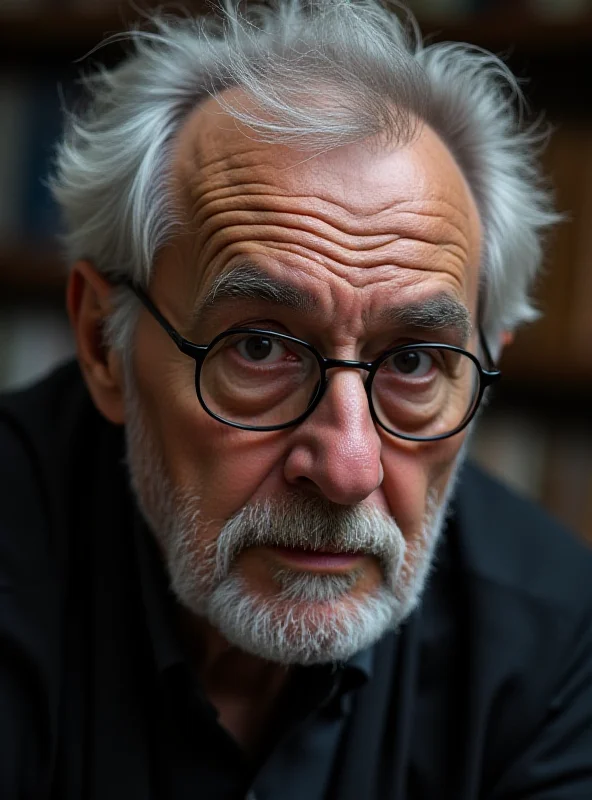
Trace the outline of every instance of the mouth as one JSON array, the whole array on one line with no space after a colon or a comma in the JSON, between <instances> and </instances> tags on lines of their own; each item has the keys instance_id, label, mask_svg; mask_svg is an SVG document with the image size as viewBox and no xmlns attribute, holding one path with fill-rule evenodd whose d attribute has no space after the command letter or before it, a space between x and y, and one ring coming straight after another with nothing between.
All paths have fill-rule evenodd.
<instances>
[{"instance_id":1,"label":"mouth","mask_svg":"<svg viewBox=\"0 0 592 800\"><path fill-rule=\"evenodd\" d=\"M315 550L274 546L270 550L277 559L292 569L319 573L332 574L346 573L358 567L367 554L360 552L337 552L329 550Z\"/></svg>"}]
</instances>

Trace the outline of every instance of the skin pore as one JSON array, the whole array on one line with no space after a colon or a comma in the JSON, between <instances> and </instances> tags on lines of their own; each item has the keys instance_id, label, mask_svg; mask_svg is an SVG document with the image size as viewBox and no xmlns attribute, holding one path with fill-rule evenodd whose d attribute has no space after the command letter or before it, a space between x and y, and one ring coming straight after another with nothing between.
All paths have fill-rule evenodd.
<instances>
[{"instance_id":1,"label":"skin pore","mask_svg":"<svg viewBox=\"0 0 592 800\"><path fill-rule=\"evenodd\" d=\"M316 156L253 140L211 98L191 115L178 136L172 181L187 227L159 255L149 292L159 309L183 336L202 345L230 327L271 327L312 343L327 357L370 361L389 348L410 341L439 341L478 350L475 327L481 230L472 195L450 152L427 125L410 145L395 149L361 143ZM179 351L148 313L141 311L135 339L134 382L144 421L172 486L199 498L200 547L214 546L224 524L245 506L296 493L345 507L367 506L395 519L409 547L400 580L414 573L430 497L438 505L443 504L465 433L432 444L399 441L373 424L361 376L355 369L333 370L322 402L302 424L286 430L256 433L228 427L209 417L196 402L193 361ZM220 713L221 721L247 750L255 749L290 669L234 647L202 618L183 610L179 621L204 689ZM96 406L112 423L126 424L124 370L117 355L100 347L99 327L109 309L110 287L86 261L74 268L69 286L69 310L77 338L81 365ZM212 287L246 260L261 273L313 300L304 306L268 297L212 293ZM295 567L271 549L253 547L239 554L235 567L250 594L268 597L278 593L273 570ZM450 323L430 330L404 311L443 297L465 311L474 324L465 342L462 325ZM378 560L365 554L355 566L360 571L347 602L363 599L378 588L385 578Z\"/></svg>"}]
</instances>

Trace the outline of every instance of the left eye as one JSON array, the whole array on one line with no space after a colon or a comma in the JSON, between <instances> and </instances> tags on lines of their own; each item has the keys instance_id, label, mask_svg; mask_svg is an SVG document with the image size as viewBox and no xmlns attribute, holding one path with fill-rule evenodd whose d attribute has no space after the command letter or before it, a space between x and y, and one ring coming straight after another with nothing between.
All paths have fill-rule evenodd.
<instances>
[{"instance_id":1,"label":"left eye","mask_svg":"<svg viewBox=\"0 0 592 800\"><path fill-rule=\"evenodd\" d=\"M282 341L272 337L261 335L251 335L242 339L236 343L236 348L241 356L252 363L272 363L285 355L286 349Z\"/></svg>"},{"instance_id":2,"label":"left eye","mask_svg":"<svg viewBox=\"0 0 592 800\"><path fill-rule=\"evenodd\" d=\"M434 361L432 356L426 352L419 350L410 350L395 354L386 360L385 366L402 375L417 378L423 377L429 373L432 368Z\"/></svg>"}]
</instances>

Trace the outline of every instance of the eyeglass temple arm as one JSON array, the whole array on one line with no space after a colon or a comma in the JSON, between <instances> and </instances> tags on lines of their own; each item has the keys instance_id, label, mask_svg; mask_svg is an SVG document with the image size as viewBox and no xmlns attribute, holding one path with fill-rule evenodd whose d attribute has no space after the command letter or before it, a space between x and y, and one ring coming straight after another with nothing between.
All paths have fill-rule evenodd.
<instances>
[{"instance_id":1,"label":"eyeglass temple arm","mask_svg":"<svg viewBox=\"0 0 592 800\"><path fill-rule=\"evenodd\" d=\"M136 285L129 279L123 279L119 285L124 285L131 290L150 313L157 321L181 351L193 357L199 354L203 359L203 353L200 351L208 349L190 342L180 335L168 321L155 305L145 291L140 287Z\"/></svg>"},{"instance_id":2,"label":"eyeglass temple arm","mask_svg":"<svg viewBox=\"0 0 592 800\"><path fill-rule=\"evenodd\" d=\"M479 335L480 343L488 363L488 368L482 371L493 380L497 380L501 375L501 371L496 366L490 351L484 334L482 328L479 328Z\"/></svg>"}]
</instances>

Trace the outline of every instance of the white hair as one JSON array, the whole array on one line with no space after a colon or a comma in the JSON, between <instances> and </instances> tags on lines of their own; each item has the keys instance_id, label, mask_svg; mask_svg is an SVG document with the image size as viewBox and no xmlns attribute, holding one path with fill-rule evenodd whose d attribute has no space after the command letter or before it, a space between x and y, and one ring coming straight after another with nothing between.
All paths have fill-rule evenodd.
<instances>
[{"instance_id":1,"label":"white hair","mask_svg":"<svg viewBox=\"0 0 592 800\"><path fill-rule=\"evenodd\" d=\"M499 57L471 45L456 43L423 44L412 16L401 7L398 14L370 0L278 0L273 7L250 6L243 16L229 0L223 14L204 18L151 16L152 32L136 30L116 37L130 39L133 50L119 66L87 77L88 103L80 113L69 112L63 141L59 145L51 187L63 213L66 231L64 237L69 262L88 257L108 279L130 278L146 288L157 253L184 224L169 185L175 138L192 111L207 97L213 95L260 140L285 143L315 153L380 134L394 146L412 141L419 120L433 128L447 145L465 175L479 209L483 230L480 323L491 338L537 316L528 296L542 260L542 235L558 218L538 172L537 157L543 138L538 127L522 129L523 98L516 79ZM123 289L107 330L110 342L129 356L138 301ZM241 86L254 101L248 108L219 97L225 88Z\"/></svg>"}]
</instances>

